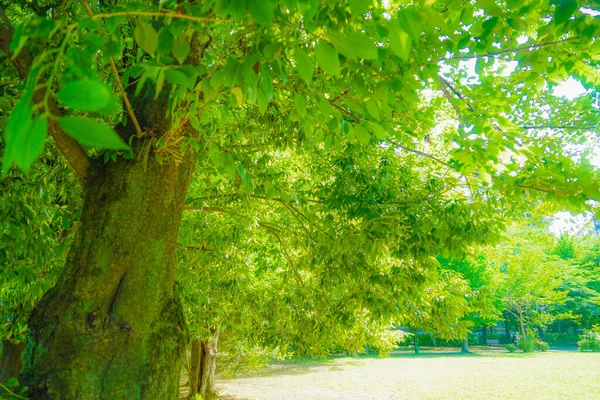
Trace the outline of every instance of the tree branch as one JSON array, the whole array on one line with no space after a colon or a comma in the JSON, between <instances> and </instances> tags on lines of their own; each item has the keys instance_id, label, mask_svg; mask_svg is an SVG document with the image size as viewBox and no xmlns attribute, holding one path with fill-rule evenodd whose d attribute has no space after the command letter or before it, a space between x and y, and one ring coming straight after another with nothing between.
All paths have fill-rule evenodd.
<instances>
[{"instance_id":1,"label":"tree branch","mask_svg":"<svg viewBox=\"0 0 600 400\"><path fill-rule=\"evenodd\" d=\"M523 129L529 130L544 129L548 129L571 130L589 130L596 129L600 126L595 125L589 126L577 126L559 125L557 126L549 125L533 126L525 125L527 126L523 126Z\"/></svg>"},{"instance_id":2,"label":"tree branch","mask_svg":"<svg viewBox=\"0 0 600 400\"><path fill-rule=\"evenodd\" d=\"M540 48L550 46L567 42L579 40L581 38L577 36L578 37L573 37L555 41L539 43L526 46L502 50L497 52L493 52L484 54L467 55L461 56L456 56L440 58L438 61L461 60L480 59L478 58L495 57L504 54L509 53L513 53L523 51L528 51L540 49Z\"/></svg>"},{"instance_id":3,"label":"tree branch","mask_svg":"<svg viewBox=\"0 0 600 400\"><path fill-rule=\"evenodd\" d=\"M451 167L451 165L445 161L439 158L424 152L414 149L412 149L398 143L398 142L392 140L388 140L391 144L404 150L433 160L439 163L448 167Z\"/></svg>"},{"instance_id":4,"label":"tree branch","mask_svg":"<svg viewBox=\"0 0 600 400\"><path fill-rule=\"evenodd\" d=\"M115 63L113 57L109 57L110 65L118 87L130 118L131 118L133 124L138 138L142 138L143 133L133 110L131 104L124 88L118 71ZM93 19L94 15L86 0L82 0L82 3L85 9L89 16Z\"/></svg>"},{"instance_id":5,"label":"tree branch","mask_svg":"<svg viewBox=\"0 0 600 400\"><path fill-rule=\"evenodd\" d=\"M90 160L81 146L61 129L55 120L48 120L48 129L51 136L66 159L71 168L82 181L85 179L86 170L90 164ZM9 48L12 37L12 33L10 28L4 28L0 26L0 49L11 61L20 78L24 81L27 79L30 69L34 59L29 50L25 48L21 50L17 56L13 58ZM54 98L50 98L48 102L49 109L52 114L61 117L64 113L59 107ZM38 90L33 95L34 101L41 102L44 100L44 90Z\"/></svg>"}]
</instances>

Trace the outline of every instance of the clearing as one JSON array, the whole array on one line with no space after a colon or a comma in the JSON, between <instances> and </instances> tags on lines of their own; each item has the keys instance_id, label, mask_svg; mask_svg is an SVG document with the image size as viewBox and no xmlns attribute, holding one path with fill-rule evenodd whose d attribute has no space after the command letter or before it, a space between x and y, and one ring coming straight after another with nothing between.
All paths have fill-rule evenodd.
<instances>
[{"instance_id":1,"label":"clearing","mask_svg":"<svg viewBox=\"0 0 600 400\"><path fill-rule=\"evenodd\" d=\"M429 352L416 355L406 352L396 352L389 358L358 357L276 363L261 371L229 380L218 380L217 389L224 399L277 399L294 400L317 399L482 399L600 399L600 353L583 353L571 351L550 351L545 353L515 354L474 349L477 353L470 355L461 355L455 352Z\"/></svg>"}]
</instances>

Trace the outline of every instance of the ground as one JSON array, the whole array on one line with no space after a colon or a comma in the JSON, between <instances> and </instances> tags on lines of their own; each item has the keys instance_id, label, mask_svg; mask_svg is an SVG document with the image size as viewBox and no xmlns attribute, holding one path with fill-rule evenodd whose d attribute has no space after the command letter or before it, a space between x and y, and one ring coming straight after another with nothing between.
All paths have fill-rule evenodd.
<instances>
[{"instance_id":1,"label":"ground","mask_svg":"<svg viewBox=\"0 0 600 400\"><path fill-rule=\"evenodd\" d=\"M477 354L464 355L454 352L427 352L418 356L405 352L396 352L389 358L362 357L356 358L337 358L326 360L277 363L262 371L228 380L220 379L216 385L223 399L279 400L336 399L360 400L367 399L504 399L600 399L600 353L584 353L573 351L551 351L544 353L514 354L476 349Z\"/></svg>"}]
</instances>

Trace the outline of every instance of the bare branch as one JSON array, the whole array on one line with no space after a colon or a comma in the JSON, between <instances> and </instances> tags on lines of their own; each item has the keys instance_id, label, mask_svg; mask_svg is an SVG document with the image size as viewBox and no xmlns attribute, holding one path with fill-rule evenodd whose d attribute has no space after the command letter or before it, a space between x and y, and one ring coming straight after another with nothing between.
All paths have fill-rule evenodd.
<instances>
[{"instance_id":1,"label":"bare branch","mask_svg":"<svg viewBox=\"0 0 600 400\"><path fill-rule=\"evenodd\" d=\"M398 142L392 140L388 140L391 144L404 150L433 160L439 163L448 167L452 166L447 162L437 157L421 151L414 149L412 149L398 143Z\"/></svg>"},{"instance_id":2,"label":"bare branch","mask_svg":"<svg viewBox=\"0 0 600 400\"><path fill-rule=\"evenodd\" d=\"M549 125L531 126L527 125L522 127L524 128L522 129L533 130L549 129L566 130L591 130L600 128L600 126L596 125L588 126L579 126L559 125L555 126L553 125Z\"/></svg>"},{"instance_id":3,"label":"bare branch","mask_svg":"<svg viewBox=\"0 0 600 400\"><path fill-rule=\"evenodd\" d=\"M502 50L497 52L493 52L489 53L472 55L456 56L440 58L438 61L461 60L466 60L483 58L490 57L497 57L497 56L509 53L514 53L522 51L527 51L536 50L545 47L578 40L581 38L577 36L578 37L573 37L555 41L539 43L526 46Z\"/></svg>"}]
</instances>

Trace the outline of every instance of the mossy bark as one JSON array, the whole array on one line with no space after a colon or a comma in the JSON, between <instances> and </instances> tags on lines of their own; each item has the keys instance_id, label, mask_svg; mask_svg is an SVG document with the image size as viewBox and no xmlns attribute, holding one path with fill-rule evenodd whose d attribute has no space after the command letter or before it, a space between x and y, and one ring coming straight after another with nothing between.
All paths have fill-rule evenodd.
<instances>
[{"instance_id":1,"label":"mossy bark","mask_svg":"<svg viewBox=\"0 0 600 400\"><path fill-rule=\"evenodd\" d=\"M3 340L2 345L0 361L0 383L3 383L12 378L18 378L21 372L22 366L22 354L25 348L25 343L23 342L15 344L8 340Z\"/></svg>"},{"instance_id":2,"label":"mossy bark","mask_svg":"<svg viewBox=\"0 0 600 400\"><path fill-rule=\"evenodd\" d=\"M27 349L24 358L23 382L30 388L29 396L34 399L176 399L182 358L187 342L187 329L174 284L174 262L179 224L195 156L189 154L178 164L168 162L160 166L152 156L147 163L122 160L104 165L97 165L88 172L83 213L64 271L56 286L44 296L30 317Z\"/></svg>"}]
</instances>

